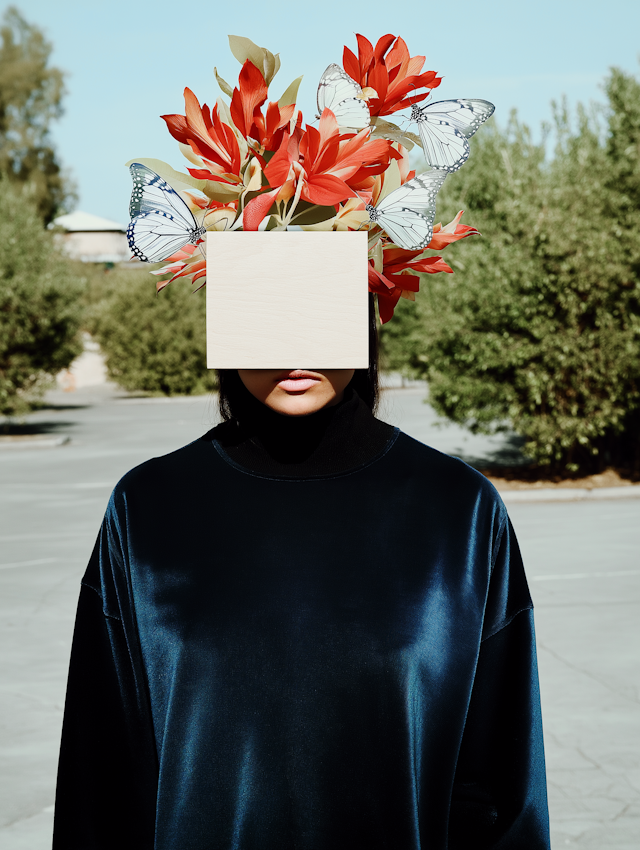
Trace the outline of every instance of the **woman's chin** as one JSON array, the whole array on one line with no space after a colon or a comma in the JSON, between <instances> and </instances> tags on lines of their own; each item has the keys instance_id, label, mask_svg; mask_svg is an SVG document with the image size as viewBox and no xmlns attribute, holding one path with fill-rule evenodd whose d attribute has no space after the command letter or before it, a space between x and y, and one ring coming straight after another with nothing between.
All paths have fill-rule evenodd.
<instances>
[{"instance_id":1,"label":"woman's chin","mask_svg":"<svg viewBox=\"0 0 640 850\"><path fill-rule=\"evenodd\" d=\"M316 385L305 390L298 388L289 390L279 387L277 392L272 394L266 401L267 406L278 413L290 416L304 416L312 414L325 407L336 403L337 399L335 394L313 392Z\"/></svg>"}]
</instances>

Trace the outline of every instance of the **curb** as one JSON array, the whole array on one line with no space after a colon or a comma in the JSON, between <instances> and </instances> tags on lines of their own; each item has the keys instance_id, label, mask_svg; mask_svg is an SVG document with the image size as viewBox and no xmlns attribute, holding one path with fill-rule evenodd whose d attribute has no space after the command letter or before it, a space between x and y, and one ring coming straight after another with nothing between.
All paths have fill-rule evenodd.
<instances>
[{"instance_id":1,"label":"curb","mask_svg":"<svg viewBox=\"0 0 640 850\"><path fill-rule=\"evenodd\" d=\"M550 488L523 490L498 490L504 503L563 501L585 501L640 498L640 485L587 489L583 488Z\"/></svg>"},{"instance_id":2,"label":"curb","mask_svg":"<svg viewBox=\"0 0 640 850\"><path fill-rule=\"evenodd\" d=\"M30 438L0 437L0 450L30 449L35 448L49 448L64 445L70 442L70 437L66 435L59 435L61 436L39 438L39 437Z\"/></svg>"}]
</instances>

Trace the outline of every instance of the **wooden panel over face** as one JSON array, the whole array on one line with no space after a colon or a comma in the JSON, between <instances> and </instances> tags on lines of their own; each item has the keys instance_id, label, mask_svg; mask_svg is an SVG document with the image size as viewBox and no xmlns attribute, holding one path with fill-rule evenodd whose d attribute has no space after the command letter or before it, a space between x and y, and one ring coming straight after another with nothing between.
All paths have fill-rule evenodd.
<instances>
[{"instance_id":1,"label":"wooden panel over face","mask_svg":"<svg viewBox=\"0 0 640 850\"><path fill-rule=\"evenodd\" d=\"M207 283L206 287L207 329L207 364L209 368L242 369L293 369L368 368L368 277L366 232L225 232L207 233Z\"/></svg>"}]
</instances>

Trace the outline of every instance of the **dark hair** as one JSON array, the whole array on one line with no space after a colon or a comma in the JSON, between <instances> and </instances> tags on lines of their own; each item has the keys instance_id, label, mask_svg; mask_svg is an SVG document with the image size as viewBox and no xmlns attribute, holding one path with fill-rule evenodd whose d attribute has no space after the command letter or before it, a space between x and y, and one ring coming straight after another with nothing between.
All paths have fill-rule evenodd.
<instances>
[{"instance_id":1,"label":"dark hair","mask_svg":"<svg viewBox=\"0 0 640 850\"><path fill-rule=\"evenodd\" d=\"M365 369L357 369L349 384L358 394L371 410L375 414L379 399L378 337L374 296L369 294L369 367ZM242 382L236 369L222 369L217 371L219 386L219 412L223 421L240 421L248 415L254 402L253 398Z\"/></svg>"}]
</instances>

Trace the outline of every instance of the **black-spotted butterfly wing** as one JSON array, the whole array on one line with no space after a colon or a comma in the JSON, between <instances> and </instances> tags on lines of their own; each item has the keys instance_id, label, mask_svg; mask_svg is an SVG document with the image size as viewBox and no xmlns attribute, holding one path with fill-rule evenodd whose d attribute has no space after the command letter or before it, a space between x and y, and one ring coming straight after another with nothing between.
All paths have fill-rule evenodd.
<instances>
[{"instance_id":1,"label":"black-spotted butterfly wing","mask_svg":"<svg viewBox=\"0 0 640 850\"><path fill-rule=\"evenodd\" d=\"M129 168L134 183L129 208L131 220L127 228L127 237L130 248L136 257L145 262L156 262L166 259L189 243L197 244L205 233L205 229L198 224L190 209L177 192L154 171L139 163L133 163Z\"/></svg>"},{"instance_id":2,"label":"black-spotted butterfly wing","mask_svg":"<svg viewBox=\"0 0 640 850\"><path fill-rule=\"evenodd\" d=\"M458 170L469 157L470 150L468 141L482 124L492 115L495 109L494 105L487 101L478 99L459 99L431 103L424 107L413 105L410 119L417 122L425 158L428 164L435 168L452 172Z\"/></svg>"},{"instance_id":3,"label":"black-spotted butterfly wing","mask_svg":"<svg viewBox=\"0 0 640 850\"><path fill-rule=\"evenodd\" d=\"M367 102L360 97L361 91L360 86L336 64L330 64L322 75L317 92L317 103L320 117L326 107L333 112L340 127L351 128L360 130L370 125L370 114Z\"/></svg>"},{"instance_id":4,"label":"black-spotted butterfly wing","mask_svg":"<svg viewBox=\"0 0 640 850\"><path fill-rule=\"evenodd\" d=\"M370 205L366 207L371 220L382 228L396 245L407 250L416 250L426 247L431 240L433 233L433 224L436 208L436 196L448 173L443 170L434 170L415 177L393 191L374 207Z\"/></svg>"}]
</instances>

